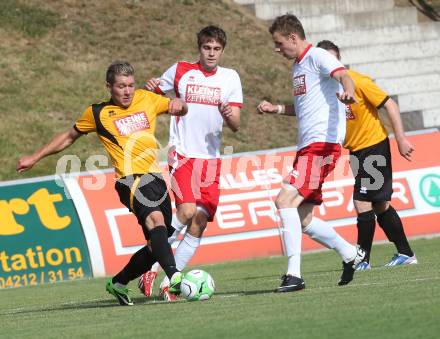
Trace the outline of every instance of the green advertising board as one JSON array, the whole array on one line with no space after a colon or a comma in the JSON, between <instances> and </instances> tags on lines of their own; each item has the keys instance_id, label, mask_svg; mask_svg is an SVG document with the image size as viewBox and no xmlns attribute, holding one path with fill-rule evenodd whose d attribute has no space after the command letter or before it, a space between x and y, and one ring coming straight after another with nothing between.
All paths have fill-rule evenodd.
<instances>
[{"instance_id":1,"label":"green advertising board","mask_svg":"<svg viewBox=\"0 0 440 339\"><path fill-rule=\"evenodd\" d=\"M0 289L12 287L19 287L77 279L92 276L89 255L85 239L77 213L71 200L67 198L62 187L58 186L53 179L37 182L19 183L12 185L0 186Z\"/></svg>"}]
</instances>

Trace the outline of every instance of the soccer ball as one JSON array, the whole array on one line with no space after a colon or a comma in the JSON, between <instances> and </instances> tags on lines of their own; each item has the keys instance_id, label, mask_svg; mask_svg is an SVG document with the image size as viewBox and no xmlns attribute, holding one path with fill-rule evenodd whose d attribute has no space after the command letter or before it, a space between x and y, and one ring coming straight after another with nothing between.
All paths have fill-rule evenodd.
<instances>
[{"instance_id":1,"label":"soccer ball","mask_svg":"<svg viewBox=\"0 0 440 339\"><path fill-rule=\"evenodd\" d=\"M202 270L192 270L184 275L181 284L181 295L189 301L207 300L213 295L215 288L214 280L212 278L208 273Z\"/></svg>"}]
</instances>

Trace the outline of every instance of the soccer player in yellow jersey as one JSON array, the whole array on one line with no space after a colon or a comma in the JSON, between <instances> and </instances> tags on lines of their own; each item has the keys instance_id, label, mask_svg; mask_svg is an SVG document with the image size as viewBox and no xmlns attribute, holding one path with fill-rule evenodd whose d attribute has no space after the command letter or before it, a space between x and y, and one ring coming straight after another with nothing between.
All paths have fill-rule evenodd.
<instances>
[{"instance_id":1,"label":"soccer player in yellow jersey","mask_svg":"<svg viewBox=\"0 0 440 339\"><path fill-rule=\"evenodd\" d=\"M178 117L187 113L187 104L179 99L169 99L142 89L135 89L134 69L128 62L116 61L108 67L106 75L106 85L111 97L109 101L88 106L72 128L55 136L52 140L29 156L23 156L18 162L16 171L21 172L31 169L38 161L47 156L62 151L71 145L81 136L90 132L96 132L100 140L108 153L115 168L117 178L115 187L121 201L137 218L148 244L133 255L127 265L115 276L107 281L106 290L116 298L121 305L133 305L126 286L128 282L138 277L158 261L171 281L170 292L176 294L180 293L180 282L183 276L177 269L172 251L167 239L174 231L171 225L172 210L166 184L163 179L156 159L157 143L154 136L157 116L167 112Z\"/></svg>"},{"instance_id":2,"label":"soccer player in yellow jersey","mask_svg":"<svg viewBox=\"0 0 440 339\"><path fill-rule=\"evenodd\" d=\"M389 117L401 156L410 161L414 148L405 136L399 109L397 103L372 81L368 76L349 70L348 72L355 84L356 103L347 106L347 131L344 146L350 150L351 158L350 162L355 178L355 183L353 196L354 204L357 212L358 244L368 252L366 258L357 266L357 270L370 269L369 259L374 235L376 219L390 241L394 243L398 252L385 266L416 264L417 260L407 240L400 217L390 203L392 192L392 169L390 148L388 134L378 114L378 109L384 108ZM341 60L339 49L332 41L324 40L316 45L327 50ZM381 173L381 178L374 177L372 173ZM380 183L379 187L374 187L375 183Z\"/></svg>"}]
</instances>

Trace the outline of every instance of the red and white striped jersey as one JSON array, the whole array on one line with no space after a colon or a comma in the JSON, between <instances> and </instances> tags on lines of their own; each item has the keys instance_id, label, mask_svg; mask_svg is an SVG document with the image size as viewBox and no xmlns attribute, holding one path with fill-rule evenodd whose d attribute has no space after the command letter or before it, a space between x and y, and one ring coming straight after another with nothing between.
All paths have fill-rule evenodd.
<instances>
[{"instance_id":1,"label":"red and white striped jersey","mask_svg":"<svg viewBox=\"0 0 440 339\"><path fill-rule=\"evenodd\" d=\"M170 144L176 147L176 151L185 157L206 159L219 158L223 123L223 118L219 111L219 104L226 102L233 106L242 107L243 97L240 77L235 70L218 66L215 70L208 72L201 67L200 63L178 62L171 67L161 76L158 91L162 93L174 91L175 96L184 100L188 106L188 113L181 117L171 117L170 132Z\"/></svg>"}]
</instances>

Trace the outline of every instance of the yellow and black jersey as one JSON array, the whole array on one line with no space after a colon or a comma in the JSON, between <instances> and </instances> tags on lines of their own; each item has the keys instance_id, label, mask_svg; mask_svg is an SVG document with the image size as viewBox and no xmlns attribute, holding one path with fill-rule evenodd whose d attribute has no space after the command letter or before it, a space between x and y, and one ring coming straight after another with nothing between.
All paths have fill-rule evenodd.
<instances>
[{"instance_id":1,"label":"yellow and black jersey","mask_svg":"<svg viewBox=\"0 0 440 339\"><path fill-rule=\"evenodd\" d=\"M78 132L83 133L96 132L109 155L118 177L121 177L136 173L141 174L151 172L161 172L156 159L158 145L155 136L156 119L157 115L167 112L170 99L161 96L145 90L137 89L135 92L132 103L128 108L123 108L115 105L110 101L92 105L87 108L76 122L74 127Z\"/></svg>"},{"instance_id":2,"label":"yellow and black jersey","mask_svg":"<svg viewBox=\"0 0 440 339\"><path fill-rule=\"evenodd\" d=\"M388 134L378 115L378 110L385 104L389 97L386 93L373 82L371 78L363 74L348 70L348 74L352 79L355 85L355 94L357 103L346 106L347 126L346 135L344 147L352 151L356 151L377 144L385 139Z\"/></svg>"}]
</instances>

